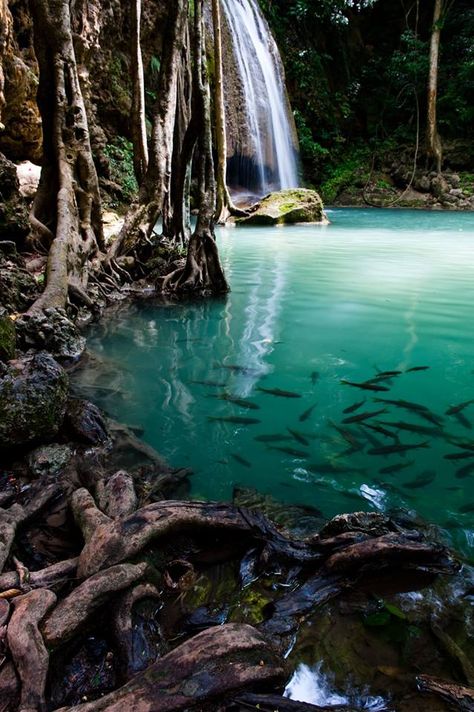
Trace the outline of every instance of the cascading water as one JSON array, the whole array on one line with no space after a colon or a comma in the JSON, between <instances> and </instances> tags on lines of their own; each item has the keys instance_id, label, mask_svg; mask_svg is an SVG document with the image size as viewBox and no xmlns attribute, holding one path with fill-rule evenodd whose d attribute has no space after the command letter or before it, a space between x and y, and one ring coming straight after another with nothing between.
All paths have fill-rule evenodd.
<instances>
[{"instance_id":1,"label":"cascading water","mask_svg":"<svg viewBox=\"0 0 474 712\"><path fill-rule=\"evenodd\" d=\"M256 0L222 0L225 18L230 35L233 61L238 75L233 80L238 86L237 92L240 100L230 113L237 113L241 120L228 125L228 135L231 144L228 148L229 160L228 177L231 187L252 191L262 195L271 191L298 186L297 155L297 141L294 123L286 93L283 69L278 49ZM227 67L227 77L232 69Z\"/></svg>"}]
</instances>

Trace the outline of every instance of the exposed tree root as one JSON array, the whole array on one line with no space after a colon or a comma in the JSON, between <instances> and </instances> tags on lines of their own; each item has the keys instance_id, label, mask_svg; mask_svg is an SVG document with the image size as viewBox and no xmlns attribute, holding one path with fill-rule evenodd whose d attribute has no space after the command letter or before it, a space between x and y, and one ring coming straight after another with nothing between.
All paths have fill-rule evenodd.
<instances>
[{"instance_id":1,"label":"exposed tree root","mask_svg":"<svg viewBox=\"0 0 474 712\"><path fill-rule=\"evenodd\" d=\"M245 693L235 698L235 702L245 709L252 710L257 710L261 712L359 712L359 708L354 707L351 705L350 709L346 706L332 705L323 707L282 697L277 695L272 695Z\"/></svg>"},{"instance_id":2,"label":"exposed tree root","mask_svg":"<svg viewBox=\"0 0 474 712\"><path fill-rule=\"evenodd\" d=\"M448 681L426 675L420 675L417 679L417 683L418 689L422 692L430 693L440 697L454 707L462 712L473 712L474 708L474 688L464 686Z\"/></svg>"},{"instance_id":3,"label":"exposed tree root","mask_svg":"<svg viewBox=\"0 0 474 712\"><path fill-rule=\"evenodd\" d=\"M187 641L149 667L146 671L137 675L125 686L95 701L74 707L74 712L116 712L128 710L155 712L173 712L197 706L201 703L222 698L248 686L275 683L284 677L284 667L261 635L251 626L243 624L228 624L206 630ZM63 708L59 712L65 712L72 708Z\"/></svg>"},{"instance_id":4,"label":"exposed tree root","mask_svg":"<svg viewBox=\"0 0 474 712\"><path fill-rule=\"evenodd\" d=\"M52 565L42 570L35 572L28 572L27 580L28 584L32 589L39 588L51 588L59 585L75 577L77 568L78 558L72 558ZM9 589L21 587L19 573L17 572L10 572L0 575L0 592Z\"/></svg>"},{"instance_id":5,"label":"exposed tree root","mask_svg":"<svg viewBox=\"0 0 474 712\"><path fill-rule=\"evenodd\" d=\"M121 519L133 513L137 508L137 496L135 490L133 478L130 474L122 470L117 472L105 481L100 479L96 489L99 507L104 511L106 515L113 519Z\"/></svg>"},{"instance_id":6,"label":"exposed tree root","mask_svg":"<svg viewBox=\"0 0 474 712\"><path fill-rule=\"evenodd\" d=\"M55 647L69 640L87 621L91 615L115 593L128 587L145 576L147 569L147 564L121 564L102 571L89 578L58 604L45 621L42 627L43 636L47 645Z\"/></svg>"},{"instance_id":7,"label":"exposed tree root","mask_svg":"<svg viewBox=\"0 0 474 712\"><path fill-rule=\"evenodd\" d=\"M21 695L20 708L24 710L30 709L35 710L42 709L45 703L45 690L49 661L49 655L39 629L39 625L41 621L56 601L56 597L54 593L46 589L40 589L29 593L16 599L14 605L14 611L8 626L8 643L21 683Z\"/></svg>"}]
</instances>

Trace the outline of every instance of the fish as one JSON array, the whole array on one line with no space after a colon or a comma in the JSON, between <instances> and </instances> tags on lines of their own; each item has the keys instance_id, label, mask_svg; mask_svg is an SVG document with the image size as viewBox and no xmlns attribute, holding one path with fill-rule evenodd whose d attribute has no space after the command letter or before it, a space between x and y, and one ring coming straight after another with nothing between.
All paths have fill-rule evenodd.
<instances>
[{"instance_id":1,"label":"fish","mask_svg":"<svg viewBox=\"0 0 474 712\"><path fill-rule=\"evenodd\" d=\"M317 404L315 402L315 404L311 406L306 410L299 416L299 421L302 422L306 421L311 415Z\"/></svg>"},{"instance_id":2,"label":"fish","mask_svg":"<svg viewBox=\"0 0 474 712\"><path fill-rule=\"evenodd\" d=\"M349 381L345 379L341 379L340 383L343 384L348 385L359 388L365 390L375 391L380 392L385 391L389 391L389 388L385 386L380 386L376 384L365 382L360 383Z\"/></svg>"},{"instance_id":3,"label":"fish","mask_svg":"<svg viewBox=\"0 0 474 712\"><path fill-rule=\"evenodd\" d=\"M392 439L398 442L399 440L398 435L388 430L381 425L377 423L378 424L370 424L366 422L362 422L360 426L364 429L368 428L383 435Z\"/></svg>"},{"instance_id":4,"label":"fish","mask_svg":"<svg viewBox=\"0 0 474 712\"><path fill-rule=\"evenodd\" d=\"M242 465L248 468L251 468L251 463L247 460L238 454L232 453L230 453L231 457L237 462Z\"/></svg>"},{"instance_id":5,"label":"fish","mask_svg":"<svg viewBox=\"0 0 474 712\"><path fill-rule=\"evenodd\" d=\"M430 435L434 436L442 434L442 432L440 429L409 423L402 421L377 421L377 423L398 429L404 430L410 432L421 434Z\"/></svg>"},{"instance_id":6,"label":"fish","mask_svg":"<svg viewBox=\"0 0 474 712\"><path fill-rule=\"evenodd\" d=\"M331 425L351 446L356 447L359 445L359 442L350 429L339 426L331 420L329 420Z\"/></svg>"},{"instance_id":7,"label":"fish","mask_svg":"<svg viewBox=\"0 0 474 712\"><path fill-rule=\"evenodd\" d=\"M379 471L380 474L394 474L415 464L414 459L409 461L396 464L381 468Z\"/></svg>"},{"instance_id":8,"label":"fish","mask_svg":"<svg viewBox=\"0 0 474 712\"><path fill-rule=\"evenodd\" d=\"M474 452L463 452L457 453L459 452L455 453L450 453L446 455L443 455L444 459L451 460L460 460L474 457Z\"/></svg>"},{"instance_id":9,"label":"fish","mask_svg":"<svg viewBox=\"0 0 474 712\"><path fill-rule=\"evenodd\" d=\"M227 384L215 381L209 380L192 380L188 383L207 386L212 387L217 387L224 388Z\"/></svg>"},{"instance_id":10,"label":"fish","mask_svg":"<svg viewBox=\"0 0 474 712\"><path fill-rule=\"evenodd\" d=\"M289 391L283 390L276 388L274 389L261 387L257 387L257 390L261 392L279 397L292 398L302 398L301 394L299 394Z\"/></svg>"},{"instance_id":11,"label":"fish","mask_svg":"<svg viewBox=\"0 0 474 712\"><path fill-rule=\"evenodd\" d=\"M462 479L474 473L474 462L470 462L455 472L455 477L459 479Z\"/></svg>"},{"instance_id":12,"label":"fish","mask_svg":"<svg viewBox=\"0 0 474 712\"><path fill-rule=\"evenodd\" d=\"M387 412L387 409L378 409L380 410L369 412L370 411L365 412L345 418L342 422L343 424L358 423L367 420L376 416Z\"/></svg>"},{"instance_id":13,"label":"fish","mask_svg":"<svg viewBox=\"0 0 474 712\"><path fill-rule=\"evenodd\" d=\"M216 461L218 464L227 465L229 464L228 460L224 459L221 459Z\"/></svg>"},{"instance_id":14,"label":"fish","mask_svg":"<svg viewBox=\"0 0 474 712\"><path fill-rule=\"evenodd\" d=\"M428 470L420 474L414 479L408 482L403 483L402 486L409 489L415 489L423 487L428 485L432 483L436 477L436 472Z\"/></svg>"},{"instance_id":15,"label":"fish","mask_svg":"<svg viewBox=\"0 0 474 712\"><path fill-rule=\"evenodd\" d=\"M285 441L292 440L291 436L284 434L265 434L254 437L255 441L266 443Z\"/></svg>"},{"instance_id":16,"label":"fish","mask_svg":"<svg viewBox=\"0 0 474 712\"><path fill-rule=\"evenodd\" d=\"M403 372L404 371L396 370L388 370L386 371L378 371L377 376L380 377L394 377L402 374Z\"/></svg>"},{"instance_id":17,"label":"fish","mask_svg":"<svg viewBox=\"0 0 474 712\"><path fill-rule=\"evenodd\" d=\"M467 503L466 505L462 505L459 509L459 512L463 514L468 513L474 512L474 502L470 502L472 503Z\"/></svg>"},{"instance_id":18,"label":"fish","mask_svg":"<svg viewBox=\"0 0 474 712\"><path fill-rule=\"evenodd\" d=\"M314 370L311 374L310 378L312 385L315 385L319 379L320 377L320 376L319 372L315 371Z\"/></svg>"},{"instance_id":19,"label":"fish","mask_svg":"<svg viewBox=\"0 0 474 712\"><path fill-rule=\"evenodd\" d=\"M417 412L418 416L435 425L440 426L443 424L443 418L440 416L435 415L435 414L428 410L426 411L421 411Z\"/></svg>"},{"instance_id":20,"label":"fish","mask_svg":"<svg viewBox=\"0 0 474 712\"><path fill-rule=\"evenodd\" d=\"M359 427L359 431L373 447L381 447L383 443L377 439L374 435L367 430L367 423L362 423ZM372 426L370 429L372 430Z\"/></svg>"},{"instance_id":21,"label":"fish","mask_svg":"<svg viewBox=\"0 0 474 712\"><path fill-rule=\"evenodd\" d=\"M430 369L430 366L413 366L415 367L411 367L405 370L405 373L426 371Z\"/></svg>"},{"instance_id":22,"label":"fish","mask_svg":"<svg viewBox=\"0 0 474 712\"><path fill-rule=\"evenodd\" d=\"M473 403L474 403L474 399L469 399L471 400L466 401L454 406L450 406L446 411L445 414L448 415L454 415L460 412Z\"/></svg>"},{"instance_id":23,"label":"fish","mask_svg":"<svg viewBox=\"0 0 474 712\"><path fill-rule=\"evenodd\" d=\"M287 428L288 432L293 436L293 438L301 444L306 445L304 446L309 446L309 442L308 441L302 434L297 431L293 430L288 427Z\"/></svg>"},{"instance_id":24,"label":"fish","mask_svg":"<svg viewBox=\"0 0 474 712\"><path fill-rule=\"evenodd\" d=\"M364 405L366 401L366 399L362 399L364 400L355 403L349 406L343 410L344 415L345 414L350 414L354 412Z\"/></svg>"},{"instance_id":25,"label":"fish","mask_svg":"<svg viewBox=\"0 0 474 712\"><path fill-rule=\"evenodd\" d=\"M460 440L456 438L447 438L447 440L457 447L458 447L464 450L468 450L472 452L474 452L474 441L466 441Z\"/></svg>"},{"instance_id":26,"label":"fish","mask_svg":"<svg viewBox=\"0 0 474 712\"><path fill-rule=\"evenodd\" d=\"M282 452L289 455L296 457L303 458L307 458L307 453L303 451L289 447L281 446L270 446L269 449Z\"/></svg>"},{"instance_id":27,"label":"fish","mask_svg":"<svg viewBox=\"0 0 474 712\"><path fill-rule=\"evenodd\" d=\"M461 425L462 425L467 429L472 430L472 425L470 422L462 412L457 412L453 415L458 421Z\"/></svg>"},{"instance_id":28,"label":"fish","mask_svg":"<svg viewBox=\"0 0 474 712\"><path fill-rule=\"evenodd\" d=\"M243 417L237 416L208 416L208 421L213 422L226 422L234 424L247 425L259 424L261 420L254 418Z\"/></svg>"},{"instance_id":29,"label":"fish","mask_svg":"<svg viewBox=\"0 0 474 712\"><path fill-rule=\"evenodd\" d=\"M396 400L392 400L384 398L377 397L373 399L375 403L376 402L384 403L392 405L408 410L419 412L430 412L426 406L420 404L405 400L401 399Z\"/></svg>"},{"instance_id":30,"label":"fish","mask_svg":"<svg viewBox=\"0 0 474 712\"><path fill-rule=\"evenodd\" d=\"M233 396L229 394L224 393L224 394L211 395L210 397L216 398L230 402L243 408L255 410L260 409L260 406L250 401Z\"/></svg>"},{"instance_id":31,"label":"fish","mask_svg":"<svg viewBox=\"0 0 474 712\"><path fill-rule=\"evenodd\" d=\"M383 455L398 454L402 454L410 450L422 448L429 448L429 443L427 441L411 445L399 443L397 443L368 450L368 453L372 455Z\"/></svg>"}]
</instances>

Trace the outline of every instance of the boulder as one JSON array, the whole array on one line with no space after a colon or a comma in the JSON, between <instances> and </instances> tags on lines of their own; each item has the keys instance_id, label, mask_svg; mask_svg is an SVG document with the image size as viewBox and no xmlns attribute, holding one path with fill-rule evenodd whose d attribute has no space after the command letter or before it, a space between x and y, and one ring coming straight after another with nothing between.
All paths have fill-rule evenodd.
<instances>
[{"instance_id":1,"label":"boulder","mask_svg":"<svg viewBox=\"0 0 474 712\"><path fill-rule=\"evenodd\" d=\"M107 427L103 416L99 408L89 401L77 398L72 398L68 400L64 422L64 426L68 436L75 440L88 445L98 445L108 441Z\"/></svg>"},{"instance_id":2,"label":"boulder","mask_svg":"<svg viewBox=\"0 0 474 712\"><path fill-rule=\"evenodd\" d=\"M66 445L55 444L38 447L29 453L28 460L28 464L31 471L36 477L54 477L60 474L67 466L72 456L71 448Z\"/></svg>"},{"instance_id":3,"label":"boulder","mask_svg":"<svg viewBox=\"0 0 474 712\"><path fill-rule=\"evenodd\" d=\"M30 199L34 198L36 192L39 184L41 172L41 166L35 164L30 161L23 161L16 166L18 180L19 182L19 193L25 198Z\"/></svg>"},{"instance_id":4,"label":"boulder","mask_svg":"<svg viewBox=\"0 0 474 712\"><path fill-rule=\"evenodd\" d=\"M323 203L318 193L312 190L299 188L279 191L270 194L263 198L250 215L236 221L240 225L265 226L300 223L318 223L327 224L328 220L323 210Z\"/></svg>"},{"instance_id":5,"label":"boulder","mask_svg":"<svg viewBox=\"0 0 474 712\"><path fill-rule=\"evenodd\" d=\"M4 448L49 440L57 433L64 417L66 406L68 387L68 376L62 367L47 352L39 352L33 356L12 362L8 366L4 366L0 372L0 448Z\"/></svg>"},{"instance_id":6,"label":"boulder","mask_svg":"<svg viewBox=\"0 0 474 712\"><path fill-rule=\"evenodd\" d=\"M59 308L48 308L42 311L24 314L16 321L17 334L20 346L26 350L30 348L48 350L55 358L67 360L74 360L79 358L83 352L86 340L79 333L75 325L69 319L65 311Z\"/></svg>"},{"instance_id":7,"label":"boulder","mask_svg":"<svg viewBox=\"0 0 474 712\"><path fill-rule=\"evenodd\" d=\"M0 153L0 181L1 189L0 212L0 240L11 240L17 243L21 243L28 234L30 229L28 210L26 202L20 194L20 188L15 164L8 160L4 155Z\"/></svg>"}]
</instances>

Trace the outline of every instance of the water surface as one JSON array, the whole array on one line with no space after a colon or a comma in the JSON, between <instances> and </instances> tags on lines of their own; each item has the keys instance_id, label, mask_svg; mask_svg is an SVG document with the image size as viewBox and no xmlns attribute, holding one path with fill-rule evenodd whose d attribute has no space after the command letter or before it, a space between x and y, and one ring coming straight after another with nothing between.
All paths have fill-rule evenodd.
<instances>
[{"instance_id":1,"label":"water surface","mask_svg":"<svg viewBox=\"0 0 474 712\"><path fill-rule=\"evenodd\" d=\"M82 371L77 378L81 387L117 419L144 429L143 438L175 465L193 468L193 496L229 500L235 485L254 487L283 501L314 505L328 518L342 511L405 509L443 526L463 553L474 554L474 463L474 458L447 461L445 454L474 452L474 403L457 415L444 415L451 406L474 398L473 306L474 302L474 214L343 209L330 211L330 226L300 226L269 229L222 229L218 234L220 252L232 290L227 298L168 306L157 302L135 305L90 330L89 349L115 364L110 371ZM398 435L402 444L426 444L404 455L379 455L369 452L395 442L377 431L348 424L354 448L337 428L347 416L342 410L366 398L365 404L352 415L387 408L376 420L431 428L433 432L418 434L384 425ZM387 369L405 372L389 381L377 384L390 390L370 393L341 383L342 379L360 383ZM439 426L417 412L374 401L377 396L417 402L441 420ZM209 419L228 417L259 419L256 424L241 424ZM227 394L258 407L251 410L215 396ZM264 393L258 388L281 389L297 394L297 399ZM266 444L255 437L279 434L289 439ZM408 465L397 472L380 472L400 464ZM314 404L314 411L302 422L300 416ZM406 373L412 367L430 368Z\"/></svg>"}]
</instances>

